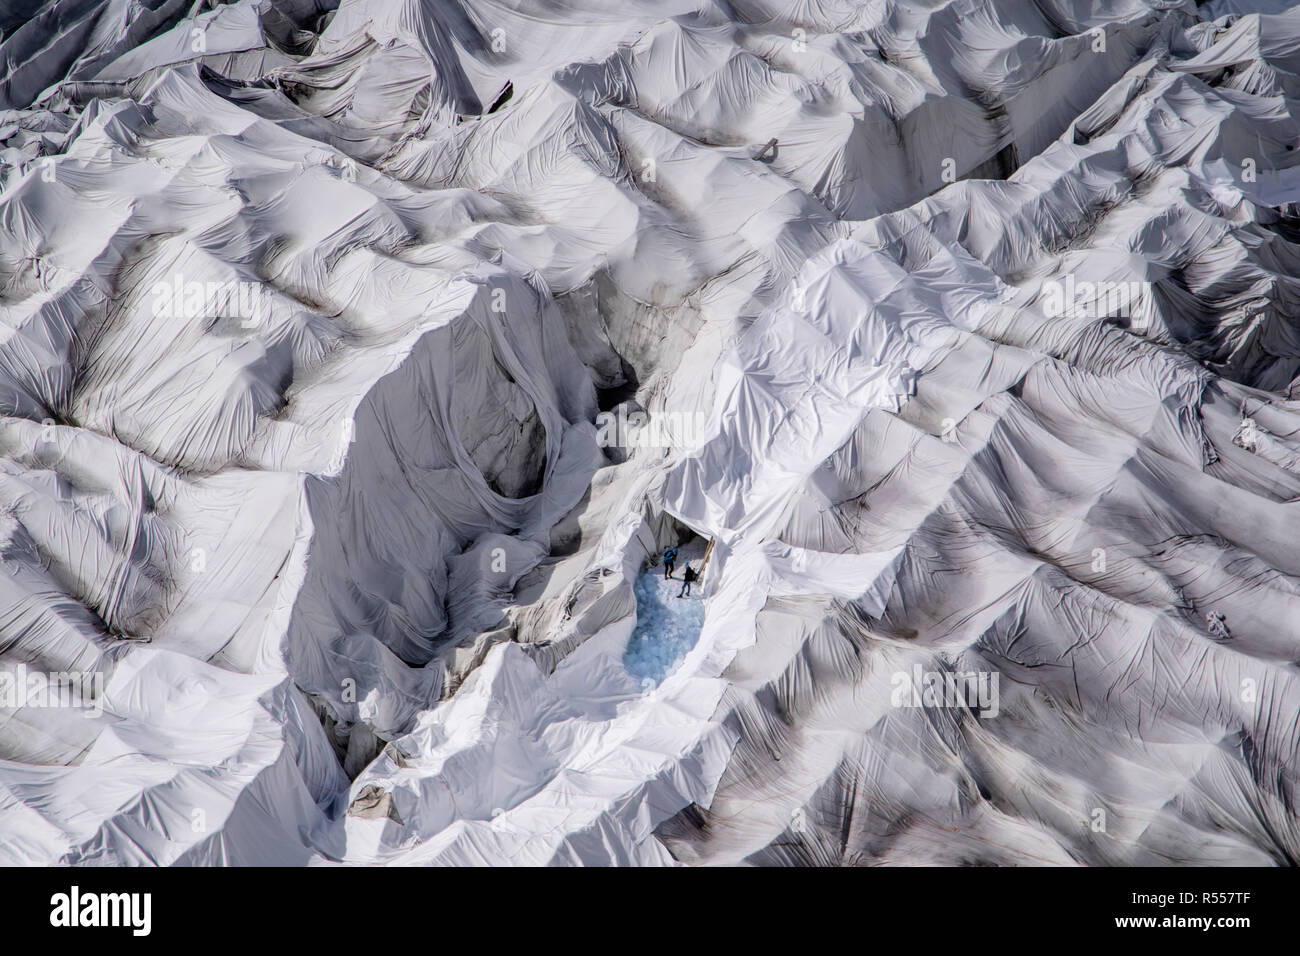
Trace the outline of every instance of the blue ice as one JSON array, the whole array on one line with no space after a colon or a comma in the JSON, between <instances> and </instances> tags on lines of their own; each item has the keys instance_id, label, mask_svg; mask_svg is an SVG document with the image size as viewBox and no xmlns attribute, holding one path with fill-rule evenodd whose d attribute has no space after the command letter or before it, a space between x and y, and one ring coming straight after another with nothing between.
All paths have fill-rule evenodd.
<instances>
[{"instance_id":1,"label":"blue ice","mask_svg":"<svg viewBox=\"0 0 1300 956\"><path fill-rule=\"evenodd\" d=\"M694 582L690 597L678 599L684 566L679 564L673 579L664 580L662 567L640 574L633 587L637 602L637 622L624 654L624 665L629 674L638 679L645 691L657 686L677 667L697 641L703 624L704 608L700 596L701 582Z\"/></svg>"}]
</instances>

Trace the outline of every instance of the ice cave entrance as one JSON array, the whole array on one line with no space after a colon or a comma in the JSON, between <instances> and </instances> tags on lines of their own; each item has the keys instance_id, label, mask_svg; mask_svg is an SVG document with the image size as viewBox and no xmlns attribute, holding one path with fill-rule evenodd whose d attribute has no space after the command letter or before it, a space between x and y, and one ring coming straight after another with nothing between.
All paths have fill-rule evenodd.
<instances>
[{"instance_id":1,"label":"ice cave entrance","mask_svg":"<svg viewBox=\"0 0 1300 956\"><path fill-rule=\"evenodd\" d=\"M661 550L648 569L639 574L633 586L637 604L637 622L624 654L625 669L648 691L659 685L682 661L697 641L703 625L702 579L692 584L690 596L680 597L687 563L698 573L705 567L705 543L698 539L679 545L673 578L666 578Z\"/></svg>"}]
</instances>

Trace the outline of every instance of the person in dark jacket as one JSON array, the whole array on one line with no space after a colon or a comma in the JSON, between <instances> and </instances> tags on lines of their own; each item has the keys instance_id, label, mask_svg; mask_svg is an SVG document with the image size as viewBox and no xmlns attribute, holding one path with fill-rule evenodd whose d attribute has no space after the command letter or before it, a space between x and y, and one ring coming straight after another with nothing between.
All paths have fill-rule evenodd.
<instances>
[{"instance_id":1,"label":"person in dark jacket","mask_svg":"<svg viewBox=\"0 0 1300 956\"><path fill-rule=\"evenodd\" d=\"M688 562L685 566L684 573L684 581L681 591L677 597L680 598L689 596L692 583L698 579L698 575Z\"/></svg>"},{"instance_id":2,"label":"person in dark jacket","mask_svg":"<svg viewBox=\"0 0 1300 956\"><path fill-rule=\"evenodd\" d=\"M676 547L671 547L665 551L663 556L665 571L665 579L672 578L678 551Z\"/></svg>"}]
</instances>

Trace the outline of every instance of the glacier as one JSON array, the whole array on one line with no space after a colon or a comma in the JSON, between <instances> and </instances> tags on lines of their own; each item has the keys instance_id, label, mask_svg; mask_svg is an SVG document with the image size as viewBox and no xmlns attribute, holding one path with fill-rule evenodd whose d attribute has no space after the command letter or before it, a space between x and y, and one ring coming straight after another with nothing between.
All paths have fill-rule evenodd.
<instances>
[{"instance_id":1,"label":"glacier","mask_svg":"<svg viewBox=\"0 0 1300 956\"><path fill-rule=\"evenodd\" d=\"M9 865L1293 865L1299 861L1300 517L1300 11L1274 0L566 0L15 0L0 16L0 672L81 675L98 689L91 709L0 695L0 862ZM981 676L998 707L893 700L898 675ZM705 570L690 599L675 599L686 558ZM658 557L680 542L677 583L663 581Z\"/></svg>"}]
</instances>

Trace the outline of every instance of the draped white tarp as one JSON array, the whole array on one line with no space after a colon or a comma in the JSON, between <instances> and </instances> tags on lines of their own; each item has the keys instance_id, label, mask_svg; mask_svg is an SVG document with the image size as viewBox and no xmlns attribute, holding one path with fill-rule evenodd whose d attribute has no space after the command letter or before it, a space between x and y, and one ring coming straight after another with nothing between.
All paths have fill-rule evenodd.
<instances>
[{"instance_id":1,"label":"draped white tarp","mask_svg":"<svg viewBox=\"0 0 1300 956\"><path fill-rule=\"evenodd\" d=\"M942 3L407 0L248 0L190 11L169 0L57 0L0 40L0 675L87 674L88 707L0 698L0 861L8 863L1285 863L1300 859L1296 812L1300 499L1299 312L1300 14L1151 2ZM632 582L665 546L689 532L709 541L700 638L662 683L641 683L623 664L638 612ZM900 697L899 674L983 675L978 707ZM609 439L608 417L655 422L655 440Z\"/></svg>"}]
</instances>

